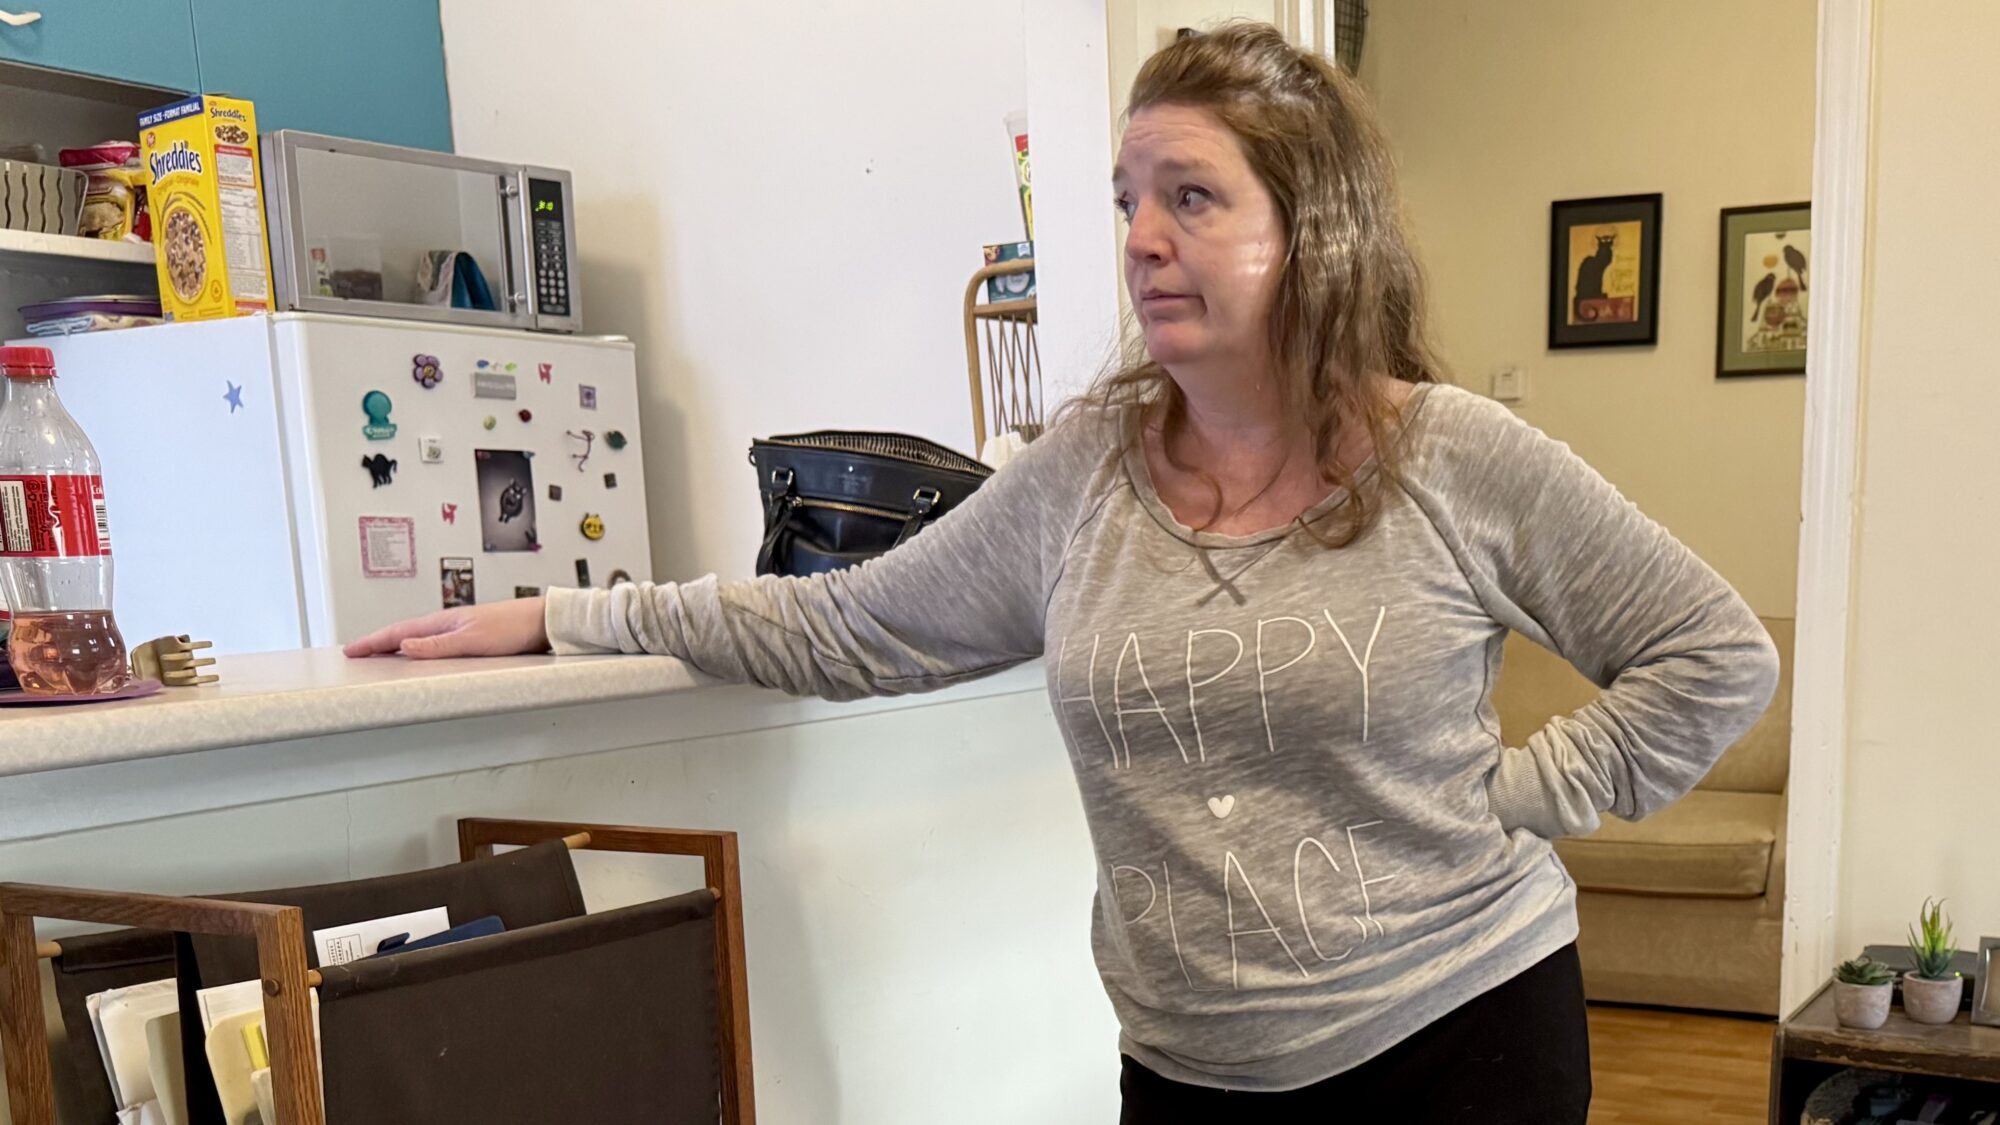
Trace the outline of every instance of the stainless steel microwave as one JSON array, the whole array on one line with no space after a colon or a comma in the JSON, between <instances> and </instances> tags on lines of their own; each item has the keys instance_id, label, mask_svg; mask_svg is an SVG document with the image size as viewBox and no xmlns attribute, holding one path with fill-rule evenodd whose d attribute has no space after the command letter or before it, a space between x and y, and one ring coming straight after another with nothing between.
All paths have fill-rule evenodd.
<instances>
[{"instance_id":1,"label":"stainless steel microwave","mask_svg":"<svg viewBox=\"0 0 2000 1125\"><path fill-rule=\"evenodd\" d=\"M413 319L475 326L575 333L581 325L571 176L566 171L474 159L430 151L280 129L262 138L275 298L280 309Z\"/></svg>"}]
</instances>

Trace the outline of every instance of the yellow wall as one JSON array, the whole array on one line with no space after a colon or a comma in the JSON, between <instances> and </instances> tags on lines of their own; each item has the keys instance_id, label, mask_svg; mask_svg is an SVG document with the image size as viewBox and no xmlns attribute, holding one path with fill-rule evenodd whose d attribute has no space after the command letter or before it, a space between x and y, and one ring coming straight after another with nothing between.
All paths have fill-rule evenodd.
<instances>
[{"instance_id":1,"label":"yellow wall","mask_svg":"<svg viewBox=\"0 0 2000 1125\"><path fill-rule=\"evenodd\" d=\"M1458 383L1484 393L1495 368L1517 364L1528 376L1521 416L1563 440L1731 580L1760 614L1790 616L1794 603L1803 421L1803 376L1717 381L1714 372L1720 208L1801 201L1810 196L1814 115L1814 0L1679 0L1671 4L1542 0L1374 0L1361 73L1374 92L1401 165L1409 211L1432 282L1437 335ZM1555 199L1664 192L1659 345L1552 352L1546 349L1549 204Z\"/></svg>"},{"instance_id":2,"label":"yellow wall","mask_svg":"<svg viewBox=\"0 0 2000 1125\"><path fill-rule=\"evenodd\" d=\"M2000 614L1994 579L2000 572L2000 381L1996 373L1992 263L2000 259L2000 221L1994 217L2000 179L2000 73L1993 68L1991 44L2000 41L2000 6L1984 0L1876 4L1875 103L1857 528L1849 658L1849 744L1838 934L1843 954L1866 942L1899 941L1925 895L1949 896L1962 948L2000 931L2000 878L1994 865L1993 828L2000 803L2000 727L1993 708Z\"/></svg>"}]
</instances>

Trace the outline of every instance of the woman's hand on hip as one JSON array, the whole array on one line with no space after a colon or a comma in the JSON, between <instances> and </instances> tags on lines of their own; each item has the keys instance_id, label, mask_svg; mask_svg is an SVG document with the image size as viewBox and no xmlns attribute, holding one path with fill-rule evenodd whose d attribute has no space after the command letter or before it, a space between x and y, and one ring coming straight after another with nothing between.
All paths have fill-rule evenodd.
<instances>
[{"instance_id":1,"label":"woman's hand on hip","mask_svg":"<svg viewBox=\"0 0 2000 1125\"><path fill-rule=\"evenodd\" d=\"M458 607L399 622L347 644L343 649L348 658L394 653L417 659L496 656L546 652L550 648L544 622L544 597L533 597L475 606Z\"/></svg>"}]
</instances>

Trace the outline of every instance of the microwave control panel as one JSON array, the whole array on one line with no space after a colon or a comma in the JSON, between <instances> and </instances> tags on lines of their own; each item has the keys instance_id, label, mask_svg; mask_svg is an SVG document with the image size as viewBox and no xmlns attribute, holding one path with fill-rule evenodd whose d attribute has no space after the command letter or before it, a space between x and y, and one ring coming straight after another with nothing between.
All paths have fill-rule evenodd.
<instances>
[{"instance_id":1,"label":"microwave control panel","mask_svg":"<svg viewBox=\"0 0 2000 1125\"><path fill-rule=\"evenodd\" d=\"M528 181L529 219L532 243L532 267L537 309L542 315L571 316L569 253L566 243L566 214L564 185L560 181L530 177Z\"/></svg>"}]
</instances>

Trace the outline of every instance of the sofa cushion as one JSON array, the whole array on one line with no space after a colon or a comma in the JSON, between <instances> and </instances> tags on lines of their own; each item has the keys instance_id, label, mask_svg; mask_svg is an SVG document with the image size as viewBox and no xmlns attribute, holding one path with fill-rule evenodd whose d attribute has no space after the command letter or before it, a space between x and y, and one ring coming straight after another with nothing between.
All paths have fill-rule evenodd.
<instances>
[{"instance_id":1,"label":"sofa cushion","mask_svg":"<svg viewBox=\"0 0 2000 1125\"><path fill-rule=\"evenodd\" d=\"M1629 822L1607 817L1598 831L1587 837L1559 840L1555 848L1581 890L1686 897L1755 898L1766 893L1774 844L1782 830L1783 797L1773 794L1696 790L1678 803L1643 821Z\"/></svg>"}]
</instances>

